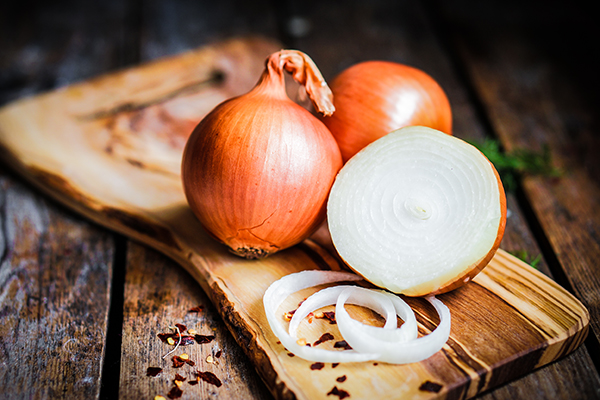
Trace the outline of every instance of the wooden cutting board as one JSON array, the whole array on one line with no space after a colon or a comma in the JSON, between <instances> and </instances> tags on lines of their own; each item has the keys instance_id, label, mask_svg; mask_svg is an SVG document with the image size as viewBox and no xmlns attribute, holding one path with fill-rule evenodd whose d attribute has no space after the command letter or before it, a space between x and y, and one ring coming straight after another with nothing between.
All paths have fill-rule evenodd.
<instances>
[{"instance_id":1,"label":"wooden cutting board","mask_svg":"<svg viewBox=\"0 0 600 400\"><path fill-rule=\"evenodd\" d=\"M186 204L180 181L179 165L185 140L199 120L219 102L249 90L257 82L267 55L279 49L278 44L257 37L233 40L102 77L34 97L23 99L0 109L0 153L4 161L42 190L90 219L163 252L181 264L208 293L229 328L277 399L332 399L328 394L334 387L347 392L352 398L468 398L525 374L575 350L586 337L590 315L580 302L549 278L502 250L472 283L439 297L451 310L452 320L450 339L441 351L421 363L398 365L368 362L331 365L313 371L311 363L290 355L272 334L263 311L262 297L267 287L275 280L287 274L306 269L342 269L325 226L301 244L263 260L247 261L232 255L205 233ZM416 311L422 335L436 327L437 315L422 299L407 299ZM340 339L336 326L319 320L302 325L302 335L311 341L328 331ZM290 297L280 312L293 309L308 291ZM353 311L377 323L377 317L357 308ZM345 382L335 380L345 375Z\"/></svg>"}]
</instances>

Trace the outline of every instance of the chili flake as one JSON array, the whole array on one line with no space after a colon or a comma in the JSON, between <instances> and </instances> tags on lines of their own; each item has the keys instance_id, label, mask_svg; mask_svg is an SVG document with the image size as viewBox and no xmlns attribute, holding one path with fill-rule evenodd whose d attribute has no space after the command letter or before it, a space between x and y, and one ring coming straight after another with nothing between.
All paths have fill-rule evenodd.
<instances>
[{"instance_id":1,"label":"chili flake","mask_svg":"<svg viewBox=\"0 0 600 400\"><path fill-rule=\"evenodd\" d=\"M195 340L198 344L204 344L209 343L216 338L215 337L214 335L203 335L197 334L193 336Z\"/></svg>"},{"instance_id":2,"label":"chili flake","mask_svg":"<svg viewBox=\"0 0 600 400\"><path fill-rule=\"evenodd\" d=\"M185 325L181 324L175 324L176 327L179 328L179 331L182 335L187 329L187 327Z\"/></svg>"},{"instance_id":3,"label":"chili flake","mask_svg":"<svg viewBox=\"0 0 600 400\"><path fill-rule=\"evenodd\" d=\"M340 363L332 363L332 368L337 368L335 367L339 366Z\"/></svg>"},{"instance_id":4,"label":"chili flake","mask_svg":"<svg viewBox=\"0 0 600 400\"><path fill-rule=\"evenodd\" d=\"M204 306L203 305L199 305L194 307L193 307L188 310L188 313L198 313L203 311L204 310Z\"/></svg>"},{"instance_id":5,"label":"chili flake","mask_svg":"<svg viewBox=\"0 0 600 400\"><path fill-rule=\"evenodd\" d=\"M177 356L173 356L172 359L173 364L172 367L175 368L181 368L185 363L181 358Z\"/></svg>"},{"instance_id":6,"label":"chili flake","mask_svg":"<svg viewBox=\"0 0 600 400\"><path fill-rule=\"evenodd\" d=\"M328 311L324 312L315 314L315 317L318 318L323 318L329 320L329 323L332 324L336 324L335 312L333 311Z\"/></svg>"},{"instance_id":7,"label":"chili flake","mask_svg":"<svg viewBox=\"0 0 600 400\"><path fill-rule=\"evenodd\" d=\"M336 381L342 383L346 381L347 377L348 376L344 375L342 376L341 376L337 378L336 377Z\"/></svg>"},{"instance_id":8,"label":"chili flake","mask_svg":"<svg viewBox=\"0 0 600 400\"><path fill-rule=\"evenodd\" d=\"M183 354L187 357L186 358L182 357L184 355L180 356L174 356L172 357L173 363L173 367L175 368L179 368L183 366L186 363L191 366L195 366L195 362L189 359L189 355L188 357L187 354Z\"/></svg>"},{"instance_id":9,"label":"chili flake","mask_svg":"<svg viewBox=\"0 0 600 400\"><path fill-rule=\"evenodd\" d=\"M175 385L169 392L167 395L169 398L170 399L176 399L181 397L183 393L183 391L178 387L180 386Z\"/></svg>"},{"instance_id":10,"label":"chili flake","mask_svg":"<svg viewBox=\"0 0 600 400\"><path fill-rule=\"evenodd\" d=\"M207 371L201 372L203 371L197 371L196 374L199 379L201 379L210 384L212 384L218 387L219 387L223 384L222 383L218 377L214 374L211 372Z\"/></svg>"},{"instance_id":11,"label":"chili flake","mask_svg":"<svg viewBox=\"0 0 600 400\"><path fill-rule=\"evenodd\" d=\"M162 372L162 368L156 367L148 367L146 374L146 376L150 376L155 377Z\"/></svg>"},{"instance_id":12,"label":"chili flake","mask_svg":"<svg viewBox=\"0 0 600 400\"><path fill-rule=\"evenodd\" d=\"M174 379L174 384L178 386L181 386L182 383L186 381L186 378L185 378L179 374L176 374L175 378Z\"/></svg>"},{"instance_id":13,"label":"chili flake","mask_svg":"<svg viewBox=\"0 0 600 400\"><path fill-rule=\"evenodd\" d=\"M423 382L419 388L419 390L424 391L438 393L442 388L444 386L438 383L432 382L428 380L428 381Z\"/></svg>"},{"instance_id":14,"label":"chili flake","mask_svg":"<svg viewBox=\"0 0 600 400\"><path fill-rule=\"evenodd\" d=\"M330 333L324 333L318 340L313 343L313 346L316 346L326 341L335 339L334 338L334 336Z\"/></svg>"},{"instance_id":15,"label":"chili flake","mask_svg":"<svg viewBox=\"0 0 600 400\"><path fill-rule=\"evenodd\" d=\"M222 354L222 350L219 349L215 354L216 359L217 358L220 358Z\"/></svg>"},{"instance_id":16,"label":"chili flake","mask_svg":"<svg viewBox=\"0 0 600 400\"><path fill-rule=\"evenodd\" d=\"M345 350L350 350L353 348L344 340L340 340L342 341L338 341L334 344L334 348L342 348Z\"/></svg>"},{"instance_id":17,"label":"chili flake","mask_svg":"<svg viewBox=\"0 0 600 400\"><path fill-rule=\"evenodd\" d=\"M310 369L313 370L320 370L326 365L322 362L316 362L312 364L311 363Z\"/></svg>"},{"instance_id":18,"label":"chili flake","mask_svg":"<svg viewBox=\"0 0 600 400\"><path fill-rule=\"evenodd\" d=\"M327 396L334 395L338 396L340 398L338 399L343 399L350 396L350 395L347 391L338 389L337 386L334 386L331 391L327 393Z\"/></svg>"}]
</instances>

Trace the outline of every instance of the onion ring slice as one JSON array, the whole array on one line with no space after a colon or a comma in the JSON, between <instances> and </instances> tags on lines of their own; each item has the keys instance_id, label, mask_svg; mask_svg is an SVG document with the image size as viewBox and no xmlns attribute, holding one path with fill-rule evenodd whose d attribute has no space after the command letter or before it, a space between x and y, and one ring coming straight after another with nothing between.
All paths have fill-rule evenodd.
<instances>
[{"instance_id":1,"label":"onion ring slice","mask_svg":"<svg viewBox=\"0 0 600 400\"><path fill-rule=\"evenodd\" d=\"M421 361L429 357L439 351L449 338L451 322L449 309L439 300L432 296L426 298L435 308L440 318L440 324L428 335L408 341L397 341L383 340L375 335L371 335L363 329L366 325L351 318L343 306L353 294L354 288L345 288L338 298L336 306L336 319L340 332L348 344L357 351L363 353L376 352L380 354L379 361L397 364L403 364ZM385 332L383 328L368 327L372 330L377 329Z\"/></svg>"},{"instance_id":2,"label":"onion ring slice","mask_svg":"<svg viewBox=\"0 0 600 400\"><path fill-rule=\"evenodd\" d=\"M279 339L284 347L297 356L309 361L330 362L361 362L375 359L379 354L360 353L353 351L333 351L299 345L296 341L284 328L276 316L277 310L286 298L293 293L303 289L323 284L345 281L357 281L363 279L356 274L345 272L313 270L308 270L287 275L271 284L265 293L263 301L268 322L273 332Z\"/></svg>"}]
</instances>

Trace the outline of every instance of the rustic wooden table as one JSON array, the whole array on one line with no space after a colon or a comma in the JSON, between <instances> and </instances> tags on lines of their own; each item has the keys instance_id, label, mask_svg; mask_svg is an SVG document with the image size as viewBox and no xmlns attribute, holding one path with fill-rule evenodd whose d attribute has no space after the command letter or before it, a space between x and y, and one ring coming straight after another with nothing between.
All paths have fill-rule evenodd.
<instances>
[{"instance_id":1,"label":"rustic wooden table","mask_svg":"<svg viewBox=\"0 0 600 400\"><path fill-rule=\"evenodd\" d=\"M529 398L578 399L600 398L600 172L599 67L594 58L600 31L590 5L564 1L547 2L543 7L528 1L353 1L349 2L129 0L61 1L7 1L0 4L0 105L108 72L239 35L260 34L309 53L328 80L352 63L369 59L386 59L417 66L434 76L448 93L453 109L455 135L475 142L494 137L507 152L549 149L553 163L564 172L559 178L523 174L508 194L509 219L501 248L525 258L580 299L591 312L590 332L585 344L567 357L480 396L499 399ZM272 397L201 289L182 268L160 254L90 222L39 193L17 175L9 165L0 165L0 390L5 398L152 398L173 386L169 380L140 380L141 360L160 358L162 350L153 334L179 322L216 336L210 346L194 349L197 360L220 353L215 367L224 383L220 388L209 384L201 388L202 398L260 399ZM189 308L204 305L201 313L188 313Z\"/></svg>"}]
</instances>

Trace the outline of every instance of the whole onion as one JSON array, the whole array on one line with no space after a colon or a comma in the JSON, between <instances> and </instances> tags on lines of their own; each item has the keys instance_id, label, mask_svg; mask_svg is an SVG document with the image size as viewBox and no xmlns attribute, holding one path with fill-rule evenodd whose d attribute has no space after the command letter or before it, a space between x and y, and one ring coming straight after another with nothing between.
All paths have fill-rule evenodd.
<instances>
[{"instance_id":1,"label":"whole onion","mask_svg":"<svg viewBox=\"0 0 600 400\"><path fill-rule=\"evenodd\" d=\"M431 76L419 69L398 63L383 61L367 61L356 64L341 72L331 83L331 89L334 97L333 102L336 110L335 114L321 118L338 142L344 162L348 160L366 145L392 131L406 126L417 125L426 126L452 135L452 115L449 100L441 87Z\"/></svg>"},{"instance_id":2,"label":"whole onion","mask_svg":"<svg viewBox=\"0 0 600 400\"><path fill-rule=\"evenodd\" d=\"M306 54L292 50L283 50L273 54L267 59L265 70L256 86L248 93L221 103L200 122L191 135L185 147L182 162L182 181L188 203L206 230L238 255L248 258L261 258L297 243L308 237L323 222L326 212L326 201L335 176L342 165L340 151L330 132L318 118L288 98L284 81L286 70L305 88L317 111L329 116L334 110L331 100L331 92L314 63Z\"/></svg>"}]
</instances>

